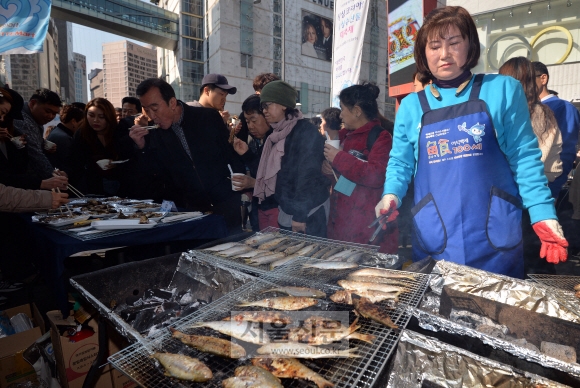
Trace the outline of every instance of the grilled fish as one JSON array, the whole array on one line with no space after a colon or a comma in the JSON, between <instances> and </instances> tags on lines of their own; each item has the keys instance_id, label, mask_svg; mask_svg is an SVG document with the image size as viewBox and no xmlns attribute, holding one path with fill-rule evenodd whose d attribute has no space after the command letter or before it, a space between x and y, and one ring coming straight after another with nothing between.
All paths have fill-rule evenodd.
<instances>
[{"instance_id":1,"label":"grilled fish","mask_svg":"<svg viewBox=\"0 0 580 388\"><path fill-rule=\"evenodd\" d=\"M304 263L303 268L313 268L333 270L340 270L344 269L357 268L358 264L354 263L340 262L330 262L326 261L328 262L321 262L317 263L305 264Z\"/></svg>"},{"instance_id":2,"label":"grilled fish","mask_svg":"<svg viewBox=\"0 0 580 388\"><path fill-rule=\"evenodd\" d=\"M231 317L227 317L222 320L226 321L233 320L238 322L243 321L253 322L272 323L289 324L293 321L287 316L279 312L273 311L248 311L246 312L242 312Z\"/></svg>"},{"instance_id":3,"label":"grilled fish","mask_svg":"<svg viewBox=\"0 0 580 388\"><path fill-rule=\"evenodd\" d=\"M334 248L326 246L321 246L321 249L311 255L310 257L318 259L322 257L322 255L323 255L332 249Z\"/></svg>"},{"instance_id":4,"label":"grilled fish","mask_svg":"<svg viewBox=\"0 0 580 388\"><path fill-rule=\"evenodd\" d=\"M258 257L261 255L269 254L272 253L268 251L264 251L255 249L256 250L251 250L247 252L237 255L238 258L247 258Z\"/></svg>"},{"instance_id":5,"label":"grilled fish","mask_svg":"<svg viewBox=\"0 0 580 388\"><path fill-rule=\"evenodd\" d=\"M279 252L280 253L271 253L263 255L260 255L246 260L247 263L251 264L260 265L269 264L275 261L282 259L286 257L283 253Z\"/></svg>"},{"instance_id":6,"label":"grilled fish","mask_svg":"<svg viewBox=\"0 0 580 388\"><path fill-rule=\"evenodd\" d=\"M288 296L290 297L269 298L257 301L240 304L237 306L243 307L247 307L251 306L262 307L270 308L278 310L284 310L291 311L300 310L314 305L318 303L317 299L305 297L300 297Z\"/></svg>"},{"instance_id":7,"label":"grilled fish","mask_svg":"<svg viewBox=\"0 0 580 388\"><path fill-rule=\"evenodd\" d=\"M212 371L202 362L198 359L178 354L164 353L156 352L150 357L157 359L165 369L165 375L177 378L183 380L198 382L205 382L213 378Z\"/></svg>"},{"instance_id":8,"label":"grilled fish","mask_svg":"<svg viewBox=\"0 0 580 388\"><path fill-rule=\"evenodd\" d=\"M283 387L279 379L270 372L262 368L251 365L247 365L236 368L235 373L234 371L235 376L222 381L223 388L283 388Z\"/></svg>"},{"instance_id":9,"label":"grilled fish","mask_svg":"<svg viewBox=\"0 0 580 388\"><path fill-rule=\"evenodd\" d=\"M368 298L372 303L380 302L384 300L390 299L397 302L399 293L386 293L379 291L374 290L358 291L339 290L334 294L330 296L331 300L337 303L349 304L353 304L353 300L352 295L353 294Z\"/></svg>"},{"instance_id":10,"label":"grilled fish","mask_svg":"<svg viewBox=\"0 0 580 388\"><path fill-rule=\"evenodd\" d=\"M364 282L360 282L348 280L339 280L338 284L345 289L348 290L360 292L368 290L374 290L381 291L386 293L397 292L408 292L407 288L380 283Z\"/></svg>"},{"instance_id":11,"label":"grilled fish","mask_svg":"<svg viewBox=\"0 0 580 388\"><path fill-rule=\"evenodd\" d=\"M296 244L289 247L283 251L284 253L288 255L292 255L293 254L301 249L306 246L307 243L306 242L303 242Z\"/></svg>"},{"instance_id":12,"label":"grilled fish","mask_svg":"<svg viewBox=\"0 0 580 388\"><path fill-rule=\"evenodd\" d=\"M206 327L210 328L221 333L243 341L260 345L270 343L270 339L266 332L264 331L258 326L251 322L241 321L243 322L227 321L215 321L211 322L199 322L189 326L189 328Z\"/></svg>"},{"instance_id":13,"label":"grilled fish","mask_svg":"<svg viewBox=\"0 0 580 388\"><path fill-rule=\"evenodd\" d=\"M211 247L203 249L205 251L217 252L231 248L235 246L242 245L236 242L227 242L229 243L225 243L221 244Z\"/></svg>"},{"instance_id":14,"label":"grilled fish","mask_svg":"<svg viewBox=\"0 0 580 388\"><path fill-rule=\"evenodd\" d=\"M347 280L359 282L366 282L386 284L405 287L409 285L401 280L382 277L360 276L349 274Z\"/></svg>"},{"instance_id":15,"label":"grilled fish","mask_svg":"<svg viewBox=\"0 0 580 388\"><path fill-rule=\"evenodd\" d=\"M312 370L308 368L293 358L280 358L276 359L270 358L254 358L252 361L253 365L263 368L271 372L275 376L281 378L303 379L311 381L316 384L318 388L331 388L335 385Z\"/></svg>"},{"instance_id":16,"label":"grilled fish","mask_svg":"<svg viewBox=\"0 0 580 388\"><path fill-rule=\"evenodd\" d=\"M296 252L295 255L300 256L304 256L308 257L318 250L319 248L320 247L316 244L312 244L304 247Z\"/></svg>"},{"instance_id":17,"label":"grilled fish","mask_svg":"<svg viewBox=\"0 0 580 388\"><path fill-rule=\"evenodd\" d=\"M303 327L290 329L288 336L288 341L306 343L312 345L320 345L327 344L344 339L357 339L365 342L372 343L376 336L356 332L360 327L357 319L348 327L341 324L340 321L333 321L323 317L313 316L304 321Z\"/></svg>"},{"instance_id":18,"label":"grilled fish","mask_svg":"<svg viewBox=\"0 0 580 388\"><path fill-rule=\"evenodd\" d=\"M415 280L415 275L410 273L398 272L394 270L387 270L376 268L364 268L351 273L351 275L356 276L370 276L392 278L400 278L412 280Z\"/></svg>"},{"instance_id":19,"label":"grilled fish","mask_svg":"<svg viewBox=\"0 0 580 388\"><path fill-rule=\"evenodd\" d=\"M371 303L369 299L362 297L364 298L358 299L353 299L353 304L357 312L361 314L363 317L368 318L384 325L392 329L396 329L399 327L391 319L389 315L385 312L384 308Z\"/></svg>"},{"instance_id":20,"label":"grilled fish","mask_svg":"<svg viewBox=\"0 0 580 388\"><path fill-rule=\"evenodd\" d=\"M285 342L283 343L271 343L263 346L257 349L257 354L272 355L281 355L288 357L312 359L326 358L343 357L354 358L361 357L352 353L358 348L351 348L338 351L339 350L318 347L301 343L289 342Z\"/></svg>"},{"instance_id":21,"label":"grilled fish","mask_svg":"<svg viewBox=\"0 0 580 388\"><path fill-rule=\"evenodd\" d=\"M281 287L268 290L262 292L262 293L271 292L279 292L287 294L291 296L300 297L324 298L327 297L325 293L319 290L305 287L300 287L289 286L285 287Z\"/></svg>"},{"instance_id":22,"label":"grilled fish","mask_svg":"<svg viewBox=\"0 0 580 388\"><path fill-rule=\"evenodd\" d=\"M348 249L336 253L333 255L327 258L326 260L331 261L346 261L346 258L357 252L358 251Z\"/></svg>"},{"instance_id":23,"label":"grilled fish","mask_svg":"<svg viewBox=\"0 0 580 388\"><path fill-rule=\"evenodd\" d=\"M243 347L228 340L206 336L192 335L188 335L173 328L170 328L173 338L179 339L183 343L193 347L202 352L218 355L219 356L237 359L245 356L246 352Z\"/></svg>"},{"instance_id":24,"label":"grilled fish","mask_svg":"<svg viewBox=\"0 0 580 388\"><path fill-rule=\"evenodd\" d=\"M258 245L274 239L278 236L277 235L272 233L267 233L265 234L257 234L254 236L245 241L245 244L250 245Z\"/></svg>"},{"instance_id":25,"label":"grilled fish","mask_svg":"<svg viewBox=\"0 0 580 388\"><path fill-rule=\"evenodd\" d=\"M334 255L339 252L344 250L344 248L340 247L336 247L338 248L333 248L328 251L323 255L320 258L320 259L325 260L330 257Z\"/></svg>"},{"instance_id":26,"label":"grilled fish","mask_svg":"<svg viewBox=\"0 0 580 388\"><path fill-rule=\"evenodd\" d=\"M225 257L230 257L239 255L250 251L254 249L253 248L249 246L245 245L241 245L232 247L228 249L221 251L217 252L218 255Z\"/></svg>"},{"instance_id":27,"label":"grilled fish","mask_svg":"<svg viewBox=\"0 0 580 388\"><path fill-rule=\"evenodd\" d=\"M285 264L294 259L301 256L297 253L294 254L281 259L275 261L270 264L270 270L272 270L280 266Z\"/></svg>"},{"instance_id":28,"label":"grilled fish","mask_svg":"<svg viewBox=\"0 0 580 388\"><path fill-rule=\"evenodd\" d=\"M263 250L269 250L271 251L279 246L287 240L287 238L285 237L279 237L266 242L258 246L258 249Z\"/></svg>"}]
</instances>

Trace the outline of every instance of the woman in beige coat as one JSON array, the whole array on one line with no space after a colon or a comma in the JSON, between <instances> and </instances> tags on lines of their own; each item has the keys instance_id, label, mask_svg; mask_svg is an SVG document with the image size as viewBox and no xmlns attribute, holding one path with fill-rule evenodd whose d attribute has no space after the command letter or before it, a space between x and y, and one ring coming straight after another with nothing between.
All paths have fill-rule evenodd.
<instances>
[{"instance_id":1,"label":"woman in beige coat","mask_svg":"<svg viewBox=\"0 0 580 388\"><path fill-rule=\"evenodd\" d=\"M562 136L554 115L550 108L540 102L539 95L535 79L536 76L533 64L526 57L516 57L509 60L500 67L499 74L508 75L518 80L522 85L526 95L531 118L533 131L538 139L539 147L542 153L541 159L544 164L544 172L549 182L553 181L562 174L563 170L560 154L562 150Z\"/></svg>"},{"instance_id":2,"label":"woman in beige coat","mask_svg":"<svg viewBox=\"0 0 580 388\"><path fill-rule=\"evenodd\" d=\"M45 210L50 208L54 209L68 202L68 194L64 193L59 193L42 190L26 190L7 186L0 184L0 212L21 212L39 210Z\"/></svg>"}]
</instances>

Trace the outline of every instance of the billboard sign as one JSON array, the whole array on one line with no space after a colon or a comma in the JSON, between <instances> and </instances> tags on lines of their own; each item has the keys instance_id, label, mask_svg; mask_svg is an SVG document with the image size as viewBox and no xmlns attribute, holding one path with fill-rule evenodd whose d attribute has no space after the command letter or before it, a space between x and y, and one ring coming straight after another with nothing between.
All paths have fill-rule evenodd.
<instances>
[{"instance_id":1,"label":"billboard sign","mask_svg":"<svg viewBox=\"0 0 580 388\"><path fill-rule=\"evenodd\" d=\"M7 4L7 9L0 5L0 54L27 54L37 52L42 52L44 39L45 39L50 18L51 4L51 0L25 0Z\"/></svg>"}]
</instances>

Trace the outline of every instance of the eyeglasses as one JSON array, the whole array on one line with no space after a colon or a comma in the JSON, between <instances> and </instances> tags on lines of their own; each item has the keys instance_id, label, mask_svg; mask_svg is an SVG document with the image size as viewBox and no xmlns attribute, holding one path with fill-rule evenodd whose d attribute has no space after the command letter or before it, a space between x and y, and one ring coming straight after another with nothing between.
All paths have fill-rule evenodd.
<instances>
[{"instance_id":1,"label":"eyeglasses","mask_svg":"<svg viewBox=\"0 0 580 388\"><path fill-rule=\"evenodd\" d=\"M261 107L262 111L267 110L268 110L272 103L273 102L265 102L261 104Z\"/></svg>"}]
</instances>

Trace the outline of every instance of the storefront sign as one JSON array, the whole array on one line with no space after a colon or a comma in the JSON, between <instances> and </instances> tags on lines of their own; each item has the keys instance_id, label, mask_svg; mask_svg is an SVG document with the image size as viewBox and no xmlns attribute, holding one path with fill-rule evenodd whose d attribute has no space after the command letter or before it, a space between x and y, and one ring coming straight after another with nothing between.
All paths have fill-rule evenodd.
<instances>
[{"instance_id":1,"label":"storefront sign","mask_svg":"<svg viewBox=\"0 0 580 388\"><path fill-rule=\"evenodd\" d=\"M326 7L332 9L334 9L334 5L335 1L333 0L312 0L312 3Z\"/></svg>"},{"instance_id":2,"label":"storefront sign","mask_svg":"<svg viewBox=\"0 0 580 388\"><path fill-rule=\"evenodd\" d=\"M339 107L339 102L338 95L343 89L359 82L362 55L365 31L369 5L369 0L347 0L337 3L335 9L334 18L335 22L334 29L334 41L332 72L332 88L331 92L332 100L332 106Z\"/></svg>"},{"instance_id":3,"label":"storefront sign","mask_svg":"<svg viewBox=\"0 0 580 388\"><path fill-rule=\"evenodd\" d=\"M24 0L12 4L8 1L7 8L4 8L3 2L0 6L0 54L25 54L37 52L41 52L43 47L43 43L47 33L50 16L51 4L51 0Z\"/></svg>"}]
</instances>

